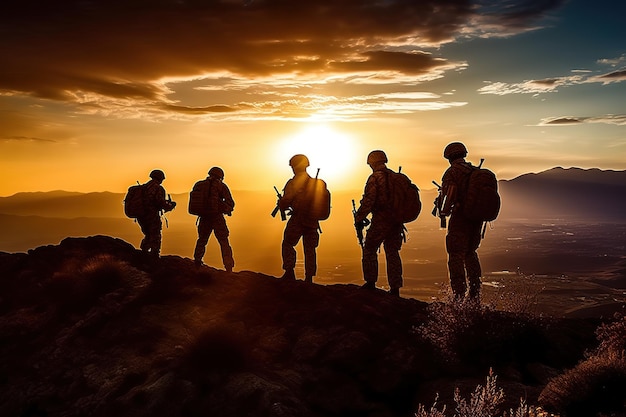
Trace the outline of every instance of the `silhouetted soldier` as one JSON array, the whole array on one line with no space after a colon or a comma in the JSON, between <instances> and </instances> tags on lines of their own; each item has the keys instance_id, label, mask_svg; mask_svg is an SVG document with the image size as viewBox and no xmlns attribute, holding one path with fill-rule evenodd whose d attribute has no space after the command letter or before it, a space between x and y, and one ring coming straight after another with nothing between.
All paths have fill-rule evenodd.
<instances>
[{"instance_id":1,"label":"silhouetted soldier","mask_svg":"<svg viewBox=\"0 0 626 417\"><path fill-rule=\"evenodd\" d=\"M166 199L166 192L162 185L165 175L163 171L156 169L150 172L151 180L145 184L144 193L145 214L136 218L142 232L145 236L141 242L140 247L143 252L158 258L160 253L162 236L162 226L161 215L174 209L177 204L170 199Z\"/></svg>"},{"instance_id":2,"label":"silhouetted soldier","mask_svg":"<svg viewBox=\"0 0 626 417\"><path fill-rule=\"evenodd\" d=\"M448 255L448 261L449 277L452 291L456 301L464 300L469 285L468 298L474 300L480 300L481 274L481 267L478 255L476 251L481 241L481 227L483 222L468 219L460 212L467 190L468 178L472 171L471 165L463 159L467 156L467 150L464 144L459 142L452 142L445 147L443 157L449 161L450 166L443 175L439 199L437 203L440 208L441 216L450 216L446 239L446 248Z\"/></svg>"},{"instance_id":3,"label":"silhouetted soldier","mask_svg":"<svg viewBox=\"0 0 626 417\"><path fill-rule=\"evenodd\" d=\"M367 214L372 213L371 225L367 231L363 248L362 261L362 266L365 283L362 288L367 289L374 289L378 278L378 265L377 252L382 243L384 248L387 266L387 276L391 294L399 296L399 289L403 286L401 257L399 253L403 240L403 224L393 220L389 198L389 187L387 179L391 170L385 165L388 161L386 154L380 150L374 150L367 156L367 163L373 171L367 180L360 206L355 214L355 226L362 228L367 224Z\"/></svg>"},{"instance_id":4,"label":"silhouetted soldier","mask_svg":"<svg viewBox=\"0 0 626 417\"><path fill-rule=\"evenodd\" d=\"M224 176L224 171L218 167L212 167L209 171L206 179L196 184L203 183L202 185L206 187L207 195L207 200L202 202L203 206L197 227L198 233L198 237L194 252L194 263L199 266L203 264L203 258L210 235L214 232L221 249L221 254L224 267L227 272L232 272L234 266L234 262L232 249L229 243L229 231L223 214L231 215L234 208L235 204L228 186L223 182Z\"/></svg>"},{"instance_id":5,"label":"silhouetted soldier","mask_svg":"<svg viewBox=\"0 0 626 417\"><path fill-rule=\"evenodd\" d=\"M316 257L316 249L319 243L319 221L308 216L303 208L308 203L299 199L305 187L311 179L306 169L309 165L309 160L305 155L297 154L290 159L289 163L295 175L285 185L282 196L278 201L278 205L281 211L291 210L291 215L285 228L282 244L282 256L284 273L282 279L292 280L296 279L294 270L296 262L296 252L295 247L301 238L303 242L305 273L305 282L312 282L317 270Z\"/></svg>"}]
</instances>

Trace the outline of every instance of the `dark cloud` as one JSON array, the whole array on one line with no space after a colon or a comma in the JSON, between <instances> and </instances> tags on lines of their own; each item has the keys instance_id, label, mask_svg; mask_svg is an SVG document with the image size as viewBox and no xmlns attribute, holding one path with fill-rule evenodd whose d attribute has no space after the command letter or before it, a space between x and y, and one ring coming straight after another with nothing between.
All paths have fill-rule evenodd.
<instances>
[{"instance_id":1,"label":"dark cloud","mask_svg":"<svg viewBox=\"0 0 626 417\"><path fill-rule=\"evenodd\" d=\"M604 82L608 82L625 81L626 79L626 68L621 70L616 71L596 77L596 80Z\"/></svg>"},{"instance_id":2,"label":"dark cloud","mask_svg":"<svg viewBox=\"0 0 626 417\"><path fill-rule=\"evenodd\" d=\"M417 51L424 48L451 41L462 32L466 37L471 30L468 25L483 9L488 11L492 31L514 20L521 27L559 5L559 1L525 1L507 2L505 7L473 3L469 0L305 0L301 1L285 0L69 0L56 2L40 0L5 0L0 7L0 54L5 58L0 70L0 91L15 91L58 100L75 99L75 94L93 93L119 99L134 98L157 99L166 92L156 81L166 77L191 77L209 73L224 72L250 78L283 74L317 74L360 71L392 71L410 76L425 73L445 65L446 61Z\"/></svg>"},{"instance_id":3,"label":"dark cloud","mask_svg":"<svg viewBox=\"0 0 626 417\"><path fill-rule=\"evenodd\" d=\"M565 117L559 117L549 118L543 119L539 125L543 126L550 125L576 125L584 123L598 123L616 125L626 125L626 115L620 115L608 114L610 115L605 115L589 117L573 117L569 116Z\"/></svg>"},{"instance_id":4,"label":"dark cloud","mask_svg":"<svg viewBox=\"0 0 626 417\"><path fill-rule=\"evenodd\" d=\"M562 84L562 79L560 78L551 78L553 79L533 80L532 82L538 85L542 85L551 87L552 86L556 86Z\"/></svg>"},{"instance_id":5,"label":"dark cloud","mask_svg":"<svg viewBox=\"0 0 626 417\"><path fill-rule=\"evenodd\" d=\"M584 122L584 118L568 117L562 117L560 118L556 118L549 120L544 121L543 124L546 125L568 125L579 124Z\"/></svg>"}]
</instances>

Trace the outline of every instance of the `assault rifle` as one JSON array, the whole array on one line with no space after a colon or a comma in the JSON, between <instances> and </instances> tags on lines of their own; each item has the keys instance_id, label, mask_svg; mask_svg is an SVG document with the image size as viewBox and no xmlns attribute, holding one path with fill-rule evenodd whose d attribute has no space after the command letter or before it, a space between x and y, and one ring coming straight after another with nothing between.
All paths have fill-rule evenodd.
<instances>
[{"instance_id":1,"label":"assault rifle","mask_svg":"<svg viewBox=\"0 0 626 417\"><path fill-rule=\"evenodd\" d=\"M441 214L441 209L444 205L446 197L441 195L442 188L437 182L433 180L432 183L436 186L440 194L435 198L433 211L430 213L434 216L440 218L440 228L445 229L447 224L446 216Z\"/></svg>"},{"instance_id":2,"label":"assault rifle","mask_svg":"<svg viewBox=\"0 0 626 417\"><path fill-rule=\"evenodd\" d=\"M282 196L276 186L274 186L274 190L276 191L277 197L278 199L275 207L271 214L272 217L275 217L279 210L281 215L281 220L284 221L286 220L286 215L285 211L280 209L279 202L279 201L282 197Z\"/></svg>"},{"instance_id":3,"label":"assault rifle","mask_svg":"<svg viewBox=\"0 0 626 417\"><path fill-rule=\"evenodd\" d=\"M356 224L356 215L357 211L356 208L355 201L353 198L352 202L353 210L352 209L353 216L355 219L355 227L358 240L359 244L363 248L364 244L363 239L363 229L370 224L370 222L367 218L363 219L360 223Z\"/></svg>"}]
</instances>

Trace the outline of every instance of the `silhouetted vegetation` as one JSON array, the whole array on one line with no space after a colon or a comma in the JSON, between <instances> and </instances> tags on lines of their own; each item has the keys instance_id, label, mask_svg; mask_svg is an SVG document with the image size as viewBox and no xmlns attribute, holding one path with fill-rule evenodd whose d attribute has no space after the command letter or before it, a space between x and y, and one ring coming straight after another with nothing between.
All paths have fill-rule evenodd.
<instances>
[{"instance_id":1,"label":"silhouetted vegetation","mask_svg":"<svg viewBox=\"0 0 626 417\"><path fill-rule=\"evenodd\" d=\"M446 302L435 302L428 305L429 320L415 329L419 335L431 343L443 360L452 367L469 366L478 369L505 364L514 361L528 361L541 356L545 345L546 322L535 317L495 310L492 306L475 303L460 303L450 300Z\"/></svg>"},{"instance_id":2,"label":"silhouetted vegetation","mask_svg":"<svg viewBox=\"0 0 626 417\"><path fill-rule=\"evenodd\" d=\"M539 400L547 409L563 413L569 417L595 416L599 412L609 415L623 415L626 410L626 316L618 316L614 322L602 324L597 331L599 343L598 347L588 354L588 357L573 368L566 371L549 382L541 394Z\"/></svg>"}]
</instances>

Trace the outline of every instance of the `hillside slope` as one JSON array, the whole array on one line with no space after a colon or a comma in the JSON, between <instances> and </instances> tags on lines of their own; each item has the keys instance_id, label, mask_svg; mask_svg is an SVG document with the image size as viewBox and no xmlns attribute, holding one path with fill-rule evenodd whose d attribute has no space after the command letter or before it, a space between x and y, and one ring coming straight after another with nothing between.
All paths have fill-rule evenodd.
<instances>
[{"instance_id":1,"label":"hillside slope","mask_svg":"<svg viewBox=\"0 0 626 417\"><path fill-rule=\"evenodd\" d=\"M291 282L252 272L227 273L208 267L195 268L189 259L169 255L152 262L123 240L99 236L66 239L56 246L45 246L20 254L0 253L0 336L0 415L13 416L234 416L412 416L418 403L431 404L438 392L441 403L450 402L456 386L469 393L493 368L507 395L507 405L518 403L523 396L532 404L551 377L574 365L595 342L596 320L543 320L486 309L454 308L441 304L394 297L382 291L368 292L354 285L320 285Z\"/></svg>"}]
</instances>

